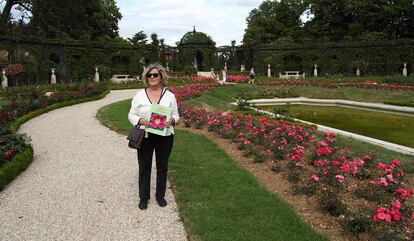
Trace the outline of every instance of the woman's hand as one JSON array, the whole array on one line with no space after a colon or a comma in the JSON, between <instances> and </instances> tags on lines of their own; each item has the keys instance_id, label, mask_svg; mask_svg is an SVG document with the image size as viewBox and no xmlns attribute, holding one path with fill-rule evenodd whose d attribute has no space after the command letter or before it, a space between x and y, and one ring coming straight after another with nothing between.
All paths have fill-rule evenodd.
<instances>
[{"instance_id":1,"label":"woman's hand","mask_svg":"<svg viewBox=\"0 0 414 241\"><path fill-rule=\"evenodd\" d=\"M141 125L145 125L143 126L148 127L150 126L150 122L147 120L143 118L142 117L139 121L140 126Z\"/></svg>"},{"instance_id":2,"label":"woman's hand","mask_svg":"<svg viewBox=\"0 0 414 241\"><path fill-rule=\"evenodd\" d=\"M170 120L164 122L164 126L167 128L168 128L176 121L172 118L168 119Z\"/></svg>"}]
</instances>

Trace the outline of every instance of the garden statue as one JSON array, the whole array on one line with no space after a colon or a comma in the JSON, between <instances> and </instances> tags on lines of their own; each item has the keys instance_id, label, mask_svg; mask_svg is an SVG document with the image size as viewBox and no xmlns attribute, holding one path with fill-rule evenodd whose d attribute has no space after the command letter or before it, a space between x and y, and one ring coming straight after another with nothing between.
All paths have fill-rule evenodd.
<instances>
[{"instance_id":1,"label":"garden statue","mask_svg":"<svg viewBox=\"0 0 414 241\"><path fill-rule=\"evenodd\" d=\"M8 80L6 74L6 70L4 69L2 69L2 76L1 85L3 89L7 88L8 86Z\"/></svg>"},{"instance_id":2,"label":"garden statue","mask_svg":"<svg viewBox=\"0 0 414 241\"><path fill-rule=\"evenodd\" d=\"M241 72L245 71L245 65L241 65L241 69L240 70Z\"/></svg>"},{"instance_id":3,"label":"garden statue","mask_svg":"<svg viewBox=\"0 0 414 241\"><path fill-rule=\"evenodd\" d=\"M227 71L228 69L227 68L227 62L225 62L224 67L224 71L228 72Z\"/></svg>"},{"instance_id":4,"label":"garden statue","mask_svg":"<svg viewBox=\"0 0 414 241\"><path fill-rule=\"evenodd\" d=\"M226 70L224 68L222 72L223 77L223 81L226 82L227 76Z\"/></svg>"},{"instance_id":5,"label":"garden statue","mask_svg":"<svg viewBox=\"0 0 414 241\"><path fill-rule=\"evenodd\" d=\"M314 64L314 70L313 74L314 72L314 77L317 77L318 75L317 64Z\"/></svg>"},{"instance_id":6,"label":"garden statue","mask_svg":"<svg viewBox=\"0 0 414 241\"><path fill-rule=\"evenodd\" d=\"M359 65L356 70L356 76L360 77L358 76L360 76L360 70Z\"/></svg>"},{"instance_id":7,"label":"garden statue","mask_svg":"<svg viewBox=\"0 0 414 241\"><path fill-rule=\"evenodd\" d=\"M270 64L268 64L268 68L267 73L268 78L272 77L271 76L271 71Z\"/></svg>"},{"instance_id":8,"label":"garden statue","mask_svg":"<svg viewBox=\"0 0 414 241\"><path fill-rule=\"evenodd\" d=\"M51 68L51 84L56 84L56 80L55 69L53 68Z\"/></svg>"},{"instance_id":9,"label":"garden statue","mask_svg":"<svg viewBox=\"0 0 414 241\"><path fill-rule=\"evenodd\" d=\"M210 70L211 74L211 75L214 79L219 80L218 76L216 76L214 72L214 68L211 68L211 72Z\"/></svg>"},{"instance_id":10,"label":"garden statue","mask_svg":"<svg viewBox=\"0 0 414 241\"><path fill-rule=\"evenodd\" d=\"M407 70L407 65L408 64L404 63L403 72L403 76L407 76L408 75Z\"/></svg>"},{"instance_id":11,"label":"garden statue","mask_svg":"<svg viewBox=\"0 0 414 241\"><path fill-rule=\"evenodd\" d=\"M98 67L95 67L95 82L99 82L100 78L99 76Z\"/></svg>"},{"instance_id":12,"label":"garden statue","mask_svg":"<svg viewBox=\"0 0 414 241\"><path fill-rule=\"evenodd\" d=\"M169 72L170 70L169 69L169 65L167 61L166 64L166 71Z\"/></svg>"}]
</instances>

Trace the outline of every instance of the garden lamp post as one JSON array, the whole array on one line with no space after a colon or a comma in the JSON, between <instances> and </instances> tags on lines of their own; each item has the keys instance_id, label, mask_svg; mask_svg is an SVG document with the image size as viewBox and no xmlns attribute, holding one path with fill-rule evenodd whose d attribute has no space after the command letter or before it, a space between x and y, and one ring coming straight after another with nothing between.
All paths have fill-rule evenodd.
<instances>
[{"instance_id":1,"label":"garden lamp post","mask_svg":"<svg viewBox=\"0 0 414 241\"><path fill-rule=\"evenodd\" d=\"M8 80L6 74L6 70L4 69L2 69L2 74L1 85L3 89L7 88L8 86Z\"/></svg>"}]
</instances>

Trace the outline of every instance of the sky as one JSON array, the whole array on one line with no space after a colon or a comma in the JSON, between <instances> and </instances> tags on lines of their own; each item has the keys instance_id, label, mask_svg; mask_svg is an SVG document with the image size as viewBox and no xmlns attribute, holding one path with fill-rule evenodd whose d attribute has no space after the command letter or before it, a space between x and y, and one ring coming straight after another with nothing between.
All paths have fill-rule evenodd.
<instances>
[{"instance_id":1,"label":"sky","mask_svg":"<svg viewBox=\"0 0 414 241\"><path fill-rule=\"evenodd\" d=\"M163 38L166 44L172 46L176 46L176 42L180 41L184 34L193 30L193 25L197 31L203 32L211 37L216 42L216 46L230 45L232 40L236 40L236 45L241 44L246 26L246 19L252 9L258 8L263 0L163 0L151 1L129 0L116 0L118 6L123 17L118 23L119 29L119 35L125 38L130 37L141 30L148 35L148 40L152 33L156 33L159 39Z\"/></svg>"}]
</instances>

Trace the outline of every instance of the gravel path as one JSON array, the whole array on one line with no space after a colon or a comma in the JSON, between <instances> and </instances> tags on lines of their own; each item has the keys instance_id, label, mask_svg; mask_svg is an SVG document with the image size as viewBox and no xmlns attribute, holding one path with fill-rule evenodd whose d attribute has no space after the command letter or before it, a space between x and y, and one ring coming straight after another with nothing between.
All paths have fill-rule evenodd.
<instances>
[{"instance_id":1,"label":"gravel path","mask_svg":"<svg viewBox=\"0 0 414 241\"><path fill-rule=\"evenodd\" d=\"M138 172L136 153L127 147L126 137L112 131L101 125L95 117L97 110L101 107L116 101L133 97L137 90L111 91L104 99L58 109L35 118L21 126L20 132L30 134L35 152L33 163L0 193L0 240L158 240L187 240L187 236L179 216L176 202L170 188L167 189L166 198L169 204L161 209L153 196L150 200L148 209L144 211L138 210ZM152 196L155 192L155 173L153 169L152 182Z\"/></svg>"}]
</instances>

